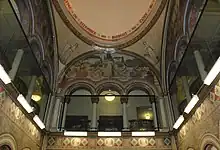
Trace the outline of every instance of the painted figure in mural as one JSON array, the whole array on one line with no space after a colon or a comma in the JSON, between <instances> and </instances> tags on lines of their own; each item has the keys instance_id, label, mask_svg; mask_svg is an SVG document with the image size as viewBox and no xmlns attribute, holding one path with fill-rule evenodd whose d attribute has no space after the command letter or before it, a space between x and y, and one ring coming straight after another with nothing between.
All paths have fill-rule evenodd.
<instances>
[{"instance_id":1,"label":"painted figure in mural","mask_svg":"<svg viewBox=\"0 0 220 150\"><path fill-rule=\"evenodd\" d=\"M78 47L78 43L76 43L73 45L68 43L68 41L67 41L63 49L63 54L62 54L65 58L65 60L69 60L67 62L71 60L71 55L69 55L69 54L74 52Z\"/></svg>"},{"instance_id":2,"label":"painted figure in mural","mask_svg":"<svg viewBox=\"0 0 220 150\"><path fill-rule=\"evenodd\" d=\"M155 49L148 44L147 42L143 42L143 44L145 47L145 52L144 56L147 57L149 57L153 62L157 63L159 61L158 58L155 53Z\"/></svg>"}]
</instances>

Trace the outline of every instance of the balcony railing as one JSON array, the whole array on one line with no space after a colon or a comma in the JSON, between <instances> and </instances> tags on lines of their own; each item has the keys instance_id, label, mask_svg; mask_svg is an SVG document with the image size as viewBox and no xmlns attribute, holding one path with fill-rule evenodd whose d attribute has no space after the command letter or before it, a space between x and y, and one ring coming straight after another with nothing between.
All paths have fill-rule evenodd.
<instances>
[{"instance_id":1,"label":"balcony railing","mask_svg":"<svg viewBox=\"0 0 220 150\"><path fill-rule=\"evenodd\" d=\"M73 95L66 97L67 101L64 101L62 106L66 106L61 109L60 113L61 113L59 121L59 130L76 131L121 131L125 130L136 131L151 131L157 129L162 128L161 124L161 120L159 116L161 112L157 104L158 101L155 100L154 104L149 100L156 97L154 96L143 95L141 96L126 96L128 100L126 106L126 110L122 110L124 109L123 105L120 100L121 96L116 96L115 100L111 101L108 101L100 97L104 96L95 96L100 100L96 101L99 103L92 103L91 99L94 99L94 96L86 96ZM127 120L124 119L127 118Z\"/></svg>"}]
</instances>

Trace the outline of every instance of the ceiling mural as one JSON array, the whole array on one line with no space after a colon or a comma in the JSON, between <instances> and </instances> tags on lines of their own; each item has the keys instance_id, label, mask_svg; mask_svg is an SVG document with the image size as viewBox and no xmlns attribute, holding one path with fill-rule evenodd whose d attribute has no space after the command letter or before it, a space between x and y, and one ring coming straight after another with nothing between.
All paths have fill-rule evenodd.
<instances>
[{"instance_id":1,"label":"ceiling mural","mask_svg":"<svg viewBox=\"0 0 220 150\"><path fill-rule=\"evenodd\" d=\"M148 0L147 5L143 8L148 11L144 13L137 21L137 23L124 31L125 32L119 33L117 33L117 31L121 32L120 26L122 25L117 25L117 27L113 27L112 32L106 31L106 28L102 29L104 32L102 30L102 33L98 31L99 28L97 24L93 22L87 22L89 23L87 26L87 23L83 22L83 18L82 20L80 16L79 17L76 10L77 10L77 6L73 7L75 6L73 5L77 5L77 0L64 0L64 4L67 10L79 26L86 32L90 35L101 40L108 41L117 41L123 38L125 38L137 30L146 20L149 16L151 12L155 6L156 2L156 0ZM105 14L102 19L104 20L108 15L112 19L114 19L117 17L110 15L106 14ZM89 27L90 23L95 29L96 27L96 30ZM83 5L81 1L79 5L78 3L78 7ZM109 23L113 21L111 19L110 21L106 20L108 24ZM105 22L101 22L103 23L102 26L106 26ZM90 2L95 5L96 2L94 1ZM109 6L105 7L104 8L105 4L103 9L109 8ZM86 19L87 15L84 15L85 19ZM94 6L92 7L87 7L90 8L95 8ZM123 16L117 19L122 19ZM113 12L109 11L111 15ZM117 6L121 5L119 4L115 5ZM132 6L131 9L135 6L130 5ZM122 30L124 30L124 24ZM89 4L88 4L88 5L92 6ZM120 8L122 7L117 7ZM124 22L119 22L122 23ZM110 34L105 34L108 33Z\"/></svg>"},{"instance_id":2,"label":"ceiling mural","mask_svg":"<svg viewBox=\"0 0 220 150\"><path fill-rule=\"evenodd\" d=\"M129 46L133 44L143 37L146 33L150 31L160 16L166 4L166 0L140 0L138 2L131 0L127 0L115 1L117 0L107 1L95 0L91 1L71 0L53 0L53 3L57 11L61 18L69 29L78 37L85 42L90 45L97 45L103 47L107 47L124 48Z\"/></svg>"},{"instance_id":3,"label":"ceiling mural","mask_svg":"<svg viewBox=\"0 0 220 150\"><path fill-rule=\"evenodd\" d=\"M157 77L156 77L154 72L151 69L147 63L142 60L129 55L116 53L111 54L109 53L94 53L91 55L89 55L85 58L79 59L78 61L72 62L70 66L63 73L63 74L60 86L65 86L66 83L71 80L89 80L93 82L94 83L105 80L107 81L110 80L116 80L121 83L125 82L126 83L133 80L140 80L148 82L152 84L158 83Z\"/></svg>"}]
</instances>

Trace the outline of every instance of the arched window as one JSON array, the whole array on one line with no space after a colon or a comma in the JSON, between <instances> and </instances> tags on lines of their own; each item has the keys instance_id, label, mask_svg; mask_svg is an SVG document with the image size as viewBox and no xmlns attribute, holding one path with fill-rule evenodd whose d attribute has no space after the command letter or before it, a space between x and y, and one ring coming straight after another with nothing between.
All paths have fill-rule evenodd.
<instances>
[{"instance_id":1,"label":"arched window","mask_svg":"<svg viewBox=\"0 0 220 150\"><path fill-rule=\"evenodd\" d=\"M66 130L82 130L84 131L88 129L89 127L89 122L92 118L92 107L91 96L91 92L85 89L78 89L72 93L69 97L69 101L68 103L66 116L65 127Z\"/></svg>"},{"instance_id":2,"label":"arched window","mask_svg":"<svg viewBox=\"0 0 220 150\"><path fill-rule=\"evenodd\" d=\"M131 130L152 130L154 127L153 123L154 115L151 102L150 103L150 98L148 92L138 89L133 89L128 95L128 106L127 104L128 119L130 123L130 126Z\"/></svg>"}]
</instances>

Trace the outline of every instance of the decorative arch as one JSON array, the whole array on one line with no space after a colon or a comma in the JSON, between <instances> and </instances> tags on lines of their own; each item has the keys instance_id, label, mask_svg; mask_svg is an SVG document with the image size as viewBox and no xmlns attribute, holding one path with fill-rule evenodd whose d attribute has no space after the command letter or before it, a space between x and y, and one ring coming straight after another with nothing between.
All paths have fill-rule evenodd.
<instances>
[{"instance_id":1,"label":"decorative arch","mask_svg":"<svg viewBox=\"0 0 220 150\"><path fill-rule=\"evenodd\" d=\"M35 32L35 34L29 37L29 39L28 39L32 50L35 55L35 57L36 57L39 64L41 65L43 64L43 60L45 60L45 50L41 37L37 34Z\"/></svg>"},{"instance_id":2,"label":"decorative arch","mask_svg":"<svg viewBox=\"0 0 220 150\"><path fill-rule=\"evenodd\" d=\"M22 26L24 30L27 35L31 35L33 33L34 27L34 17L33 10L31 5L30 0L21 1L19 0L15 0L16 4L17 4L18 10L20 14L20 19Z\"/></svg>"},{"instance_id":3,"label":"decorative arch","mask_svg":"<svg viewBox=\"0 0 220 150\"><path fill-rule=\"evenodd\" d=\"M169 87L175 75L176 67L176 62L174 59L173 62L172 60L168 66L167 71L166 75L167 74L166 78L167 82L167 87Z\"/></svg>"},{"instance_id":4,"label":"decorative arch","mask_svg":"<svg viewBox=\"0 0 220 150\"><path fill-rule=\"evenodd\" d=\"M64 89L62 89L60 93L63 95L69 95L73 92L78 90L79 89L85 89L89 91L92 95L96 95L96 91L92 84L86 81L75 81L74 83L74 81L70 83L69 86Z\"/></svg>"},{"instance_id":5,"label":"decorative arch","mask_svg":"<svg viewBox=\"0 0 220 150\"><path fill-rule=\"evenodd\" d=\"M120 95L124 95L125 93L123 89L123 85L120 84L120 82L112 81L103 81L101 82L97 85L96 90L97 94L100 95L102 91L106 90L110 90L108 89L115 91L117 91Z\"/></svg>"},{"instance_id":6,"label":"decorative arch","mask_svg":"<svg viewBox=\"0 0 220 150\"><path fill-rule=\"evenodd\" d=\"M184 18L183 28L184 34L185 35L187 36L187 40L189 40L191 36L195 26L196 26L197 22L203 7L204 7L206 0L199 0L195 1L197 0L191 1L192 0L187 0L187 4L185 9Z\"/></svg>"},{"instance_id":7,"label":"decorative arch","mask_svg":"<svg viewBox=\"0 0 220 150\"><path fill-rule=\"evenodd\" d=\"M187 35L181 35L178 39L175 46L174 57L174 61L178 62L178 64L179 64L185 52L187 45L188 41L187 43Z\"/></svg>"},{"instance_id":8,"label":"decorative arch","mask_svg":"<svg viewBox=\"0 0 220 150\"><path fill-rule=\"evenodd\" d=\"M207 145L212 145L216 147L218 149L220 149L220 143L219 139L214 135L209 133L207 134L206 134L202 137L200 146L200 150L204 150L205 149Z\"/></svg>"},{"instance_id":9,"label":"decorative arch","mask_svg":"<svg viewBox=\"0 0 220 150\"><path fill-rule=\"evenodd\" d=\"M11 135L7 133L0 135L0 146L3 145L7 145L13 150L17 150L17 144L15 138Z\"/></svg>"},{"instance_id":10,"label":"decorative arch","mask_svg":"<svg viewBox=\"0 0 220 150\"><path fill-rule=\"evenodd\" d=\"M149 83L139 82L140 81L135 81L131 83L127 83L129 84L125 87L125 92L127 96L132 90L136 89L140 89L151 95L155 95L159 96L161 95L157 88L158 87L156 87L153 85Z\"/></svg>"},{"instance_id":11,"label":"decorative arch","mask_svg":"<svg viewBox=\"0 0 220 150\"><path fill-rule=\"evenodd\" d=\"M188 20L190 14L191 4L190 6L191 1L189 0L187 0L185 11L184 16L183 29L184 35L188 35L189 31L188 25L189 26L188 22L189 18Z\"/></svg>"}]
</instances>

